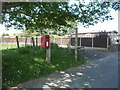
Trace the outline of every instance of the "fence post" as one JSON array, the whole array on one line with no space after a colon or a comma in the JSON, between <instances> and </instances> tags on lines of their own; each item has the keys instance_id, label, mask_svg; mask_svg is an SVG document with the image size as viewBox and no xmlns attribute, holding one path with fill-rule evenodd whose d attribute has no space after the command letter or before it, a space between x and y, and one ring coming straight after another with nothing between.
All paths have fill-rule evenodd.
<instances>
[{"instance_id":1,"label":"fence post","mask_svg":"<svg viewBox=\"0 0 120 90\"><path fill-rule=\"evenodd\" d=\"M80 48L81 46L81 37L80 39Z\"/></svg>"},{"instance_id":2,"label":"fence post","mask_svg":"<svg viewBox=\"0 0 120 90\"><path fill-rule=\"evenodd\" d=\"M71 36L69 40L70 44L70 49L72 45L71 44Z\"/></svg>"},{"instance_id":3,"label":"fence post","mask_svg":"<svg viewBox=\"0 0 120 90\"><path fill-rule=\"evenodd\" d=\"M19 45L18 36L16 36L17 47L19 51Z\"/></svg>"},{"instance_id":4,"label":"fence post","mask_svg":"<svg viewBox=\"0 0 120 90\"><path fill-rule=\"evenodd\" d=\"M35 51L35 46L34 39L32 36L32 41L34 49Z\"/></svg>"},{"instance_id":5,"label":"fence post","mask_svg":"<svg viewBox=\"0 0 120 90\"><path fill-rule=\"evenodd\" d=\"M107 36L107 49L108 51L109 43L109 38Z\"/></svg>"},{"instance_id":6,"label":"fence post","mask_svg":"<svg viewBox=\"0 0 120 90\"><path fill-rule=\"evenodd\" d=\"M78 49L77 51L78 47L78 28L76 26L75 31L75 58L77 61L78 57Z\"/></svg>"},{"instance_id":7,"label":"fence post","mask_svg":"<svg viewBox=\"0 0 120 90\"><path fill-rule=\"evenodd\" d=\"M92 49L94 46L94 40L92 36Z\"/></svg>"},{"instance_id":8,"label":"fence post","mask_svg":"<svg viewBox=\"0 0 120 90\"><path fill-rule=\"evenodd\" d=\"M27 44L27 36L25 39L25 48Z\"/></svg>"}]
</instances>

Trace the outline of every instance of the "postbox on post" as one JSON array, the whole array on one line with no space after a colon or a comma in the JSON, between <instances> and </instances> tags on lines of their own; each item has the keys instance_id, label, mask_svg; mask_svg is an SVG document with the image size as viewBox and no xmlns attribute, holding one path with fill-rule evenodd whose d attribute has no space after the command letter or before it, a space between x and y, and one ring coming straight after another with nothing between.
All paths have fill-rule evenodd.
<instances>
[{"instance_id":1,"label":"postbox on post","mask_svg":"<svg viewBox=\"0 0 120 90\"><path fill-rule=\"evenodd\" d=\"M49 48L50 46L50 39L49 35L43 35L41 38L41 47L44 48Z\"/></svg>"},{"instance_id":2,"label":"postbox on post","mask_svg":"<svg viewBox=\"0 0 120 90\"><path fill-rule=\"evenodd\" d=\"M48 35L43 35L41 38L41 45L39 45L43 48L46 48L46 59L49 65L51 62L51 58L50 45L50 36Z\"/></svg>"}]
</instances>

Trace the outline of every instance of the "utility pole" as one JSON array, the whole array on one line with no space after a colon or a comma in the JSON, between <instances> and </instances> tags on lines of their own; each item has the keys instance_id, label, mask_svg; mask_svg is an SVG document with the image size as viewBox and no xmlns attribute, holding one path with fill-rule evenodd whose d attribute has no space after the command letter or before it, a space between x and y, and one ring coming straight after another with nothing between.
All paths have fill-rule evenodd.
<instances>
[{"instance_id":1,"label":"utility pole","mask_svg":"<svg viewBox=\"0 0 120 90\"><path fill-rule=\"evenodd\" d=\"M78 28L76 26L75 31L75 59L78 60L78 49L77 51L78 47Z\"/></svg>"}]
</instances>

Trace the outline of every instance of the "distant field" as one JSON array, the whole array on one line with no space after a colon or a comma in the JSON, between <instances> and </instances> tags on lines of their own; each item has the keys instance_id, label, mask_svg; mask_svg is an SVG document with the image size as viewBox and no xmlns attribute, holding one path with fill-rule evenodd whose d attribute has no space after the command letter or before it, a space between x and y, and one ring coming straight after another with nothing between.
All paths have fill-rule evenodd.
<instances>
[{"instance_id":1,"label":"distant field","mask_svg":"<svg viewBox=\"0 0 120 90\"><path fill-rule=\"evenodd\" d=\"M0 50L10 49L13 48L17 48L17 45L15 44L7 43L3 43L1 44L0 45ZM25 45L20 44L20 47L23 47Z\"/></svg>"}]
</instances>

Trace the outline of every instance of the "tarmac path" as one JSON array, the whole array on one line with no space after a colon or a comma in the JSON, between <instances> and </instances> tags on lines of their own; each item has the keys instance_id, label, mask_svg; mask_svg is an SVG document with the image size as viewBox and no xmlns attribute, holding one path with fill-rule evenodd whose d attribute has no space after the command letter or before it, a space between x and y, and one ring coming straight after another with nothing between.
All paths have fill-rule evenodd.
<instances>
[{"instance_id":1,"label":"tarmac path","mask_svg":"<svg viewBox=\"0 0 120 90\"><path fill-rule=\"evenodd\" d=\"M28 82L23 83L25 84L21 84L17 87L22 88L118 88L118 64L120 61L118 62L119 57L118 52L111 52L104 57L89 61L87 64L82 66L69 69L64 71L58 72L53 73L46 77L45 77L38 79L33 80ZM120 55L120 52L119 53Z\"/></svg>"}]
</instances>

